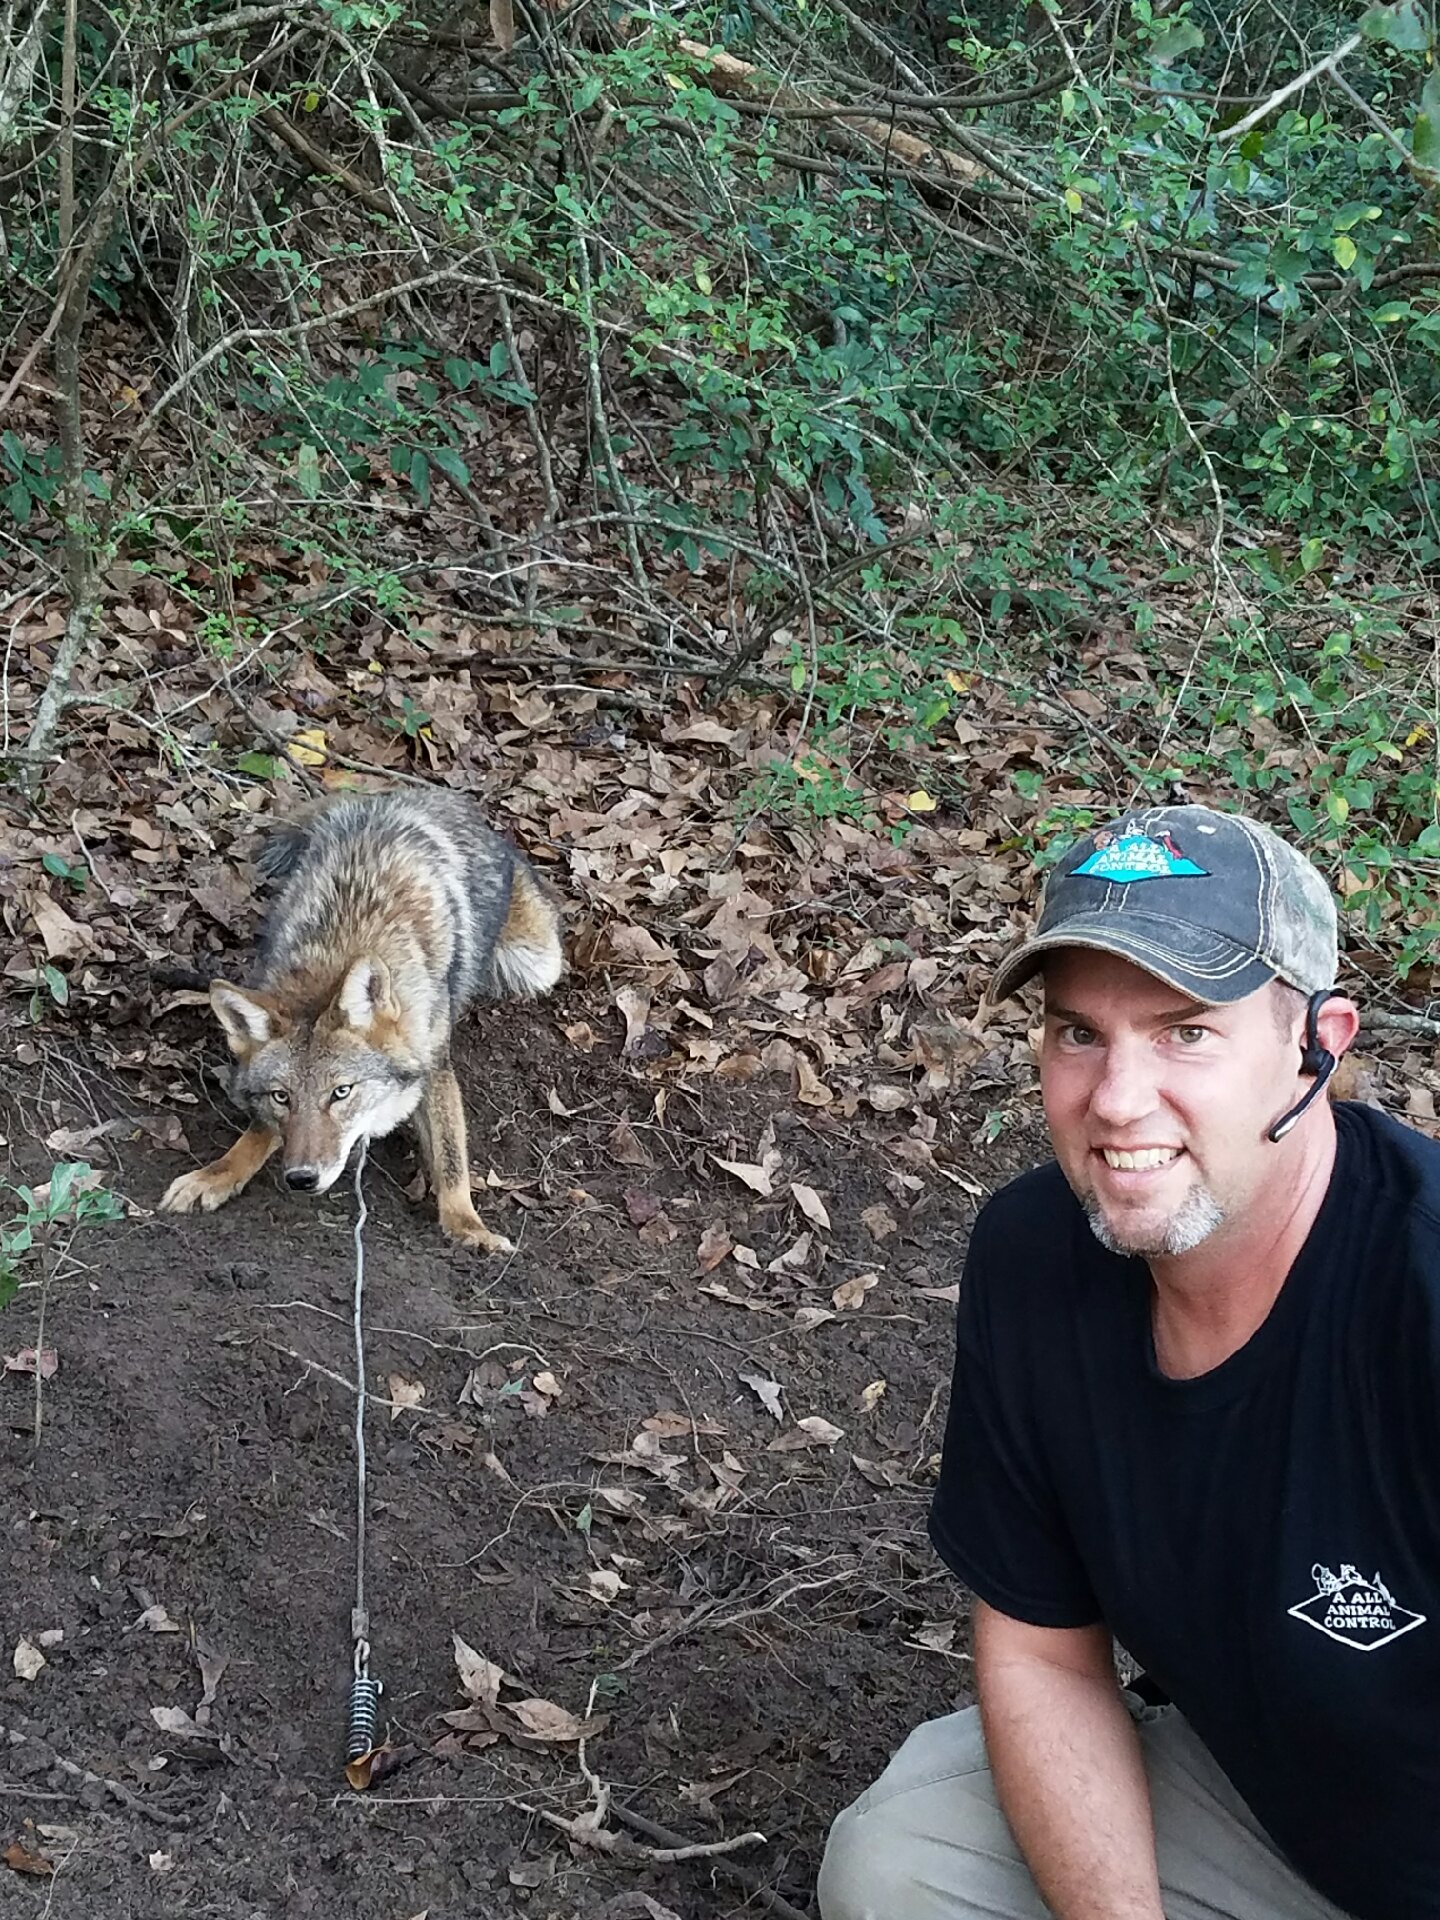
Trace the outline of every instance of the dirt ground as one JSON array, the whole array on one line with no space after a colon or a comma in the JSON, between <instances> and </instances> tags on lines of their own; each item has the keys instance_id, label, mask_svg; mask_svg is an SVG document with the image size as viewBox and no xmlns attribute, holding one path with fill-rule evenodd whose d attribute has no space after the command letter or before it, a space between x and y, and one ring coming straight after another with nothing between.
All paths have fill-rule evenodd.
<instances>
[{"instance_id":1,"label":"dirt ground","mask_svg":"<svg viewBox=\"0 0 1440 1920\"><path fill-rule=\"evenodd\" d=\"M186 1158L116 1134L88 1152L132 1216L84 1234L48 1290L43 1339L59 1366L41 1385L39 1446L32 1375L0 1374L0 1457L7 1533L0 1596L0 1843L51 1862L52 1874L0 1874L0 1912L107 1920L538 1916L559 1920L670 1913L686 1920L765 1912L764 1888L808 1913L828 1821L876 1772L910 1725L967 1697L965 1600L928 1549L923 1525L946 1413L955 1282L978 1201L1013 1170L1044 1156L1038 1131L978 1146L979 1109L941 1102L932 1178L903 1183L874 1113L863 1126L800 1106L768 1085L672 1084L660 1112L642 1060L623 1060L613 1013L587 1053L564 1033L588 1007L578 987L539 1009L487 1009L471 1021L462 1052L475 1166L502 1181L481 1210L519 1244L512 1261L487 1261L441 1241L404 1143L377 1146L366 1173L370 1622L390 1752L368 1793L352 1792L342 1773L354 1581L353 1191L301 1201L268 1176L216 1217L172 1219L152 1208ZM594 1690L586 1764L620 1804L690 1843L765 1835L722 1861L609 1857L575 1847L540 1811L575 1817L591 1804L574 1733ZM6 1088L12 1177L49 1167L43 1136L68 1116L38 1071ZM233 1124L201 1065L217 1048L197 1013L171 1021L202 1102L182 1115L195 1158L227 1145ZM32 1284L0 1318L0 1353L35 1343L41 1300ZM717 1157L751 1163L774 1127L769 1198L716 1165ZM505 1673L485 1672L466 1698L454 1635ZM45 1653L34 1679L11 1666L22 1635ZM790 1184L812 1188L831 1220L822 1236ZM119 1089L93 1082L100 1114L125 1113ZM770 1269L809 1230L811 1257ZM704 1270L722 1235L742 1250Z\"/></svg>"}]
</instances>

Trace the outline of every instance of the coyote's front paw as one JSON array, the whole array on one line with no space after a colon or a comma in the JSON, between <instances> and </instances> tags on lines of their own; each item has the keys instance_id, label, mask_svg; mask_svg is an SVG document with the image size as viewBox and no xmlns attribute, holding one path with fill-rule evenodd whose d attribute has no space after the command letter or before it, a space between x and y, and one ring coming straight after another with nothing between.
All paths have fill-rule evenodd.
<instances>
[{"instance_id":1,"label":"coyote's front paw","mask_svg":"<svg viewBox=\"0 0 1440 1920\"><path fill-rule=\"evenodd\" d=\"M171 1183L160 1203L161 1210L180 1213L198 1210L209 1212L217 1209L233 1198L245 1182L237 1181L228 1169L210 1166L182 1175Z\"/></svg>"},{"instance_id":2,"label":"coyote's front paw","mask_svg":"<svg viewBox=\"0 0 1440 1920\"><path fill-rule=\"evenodd\" d=\"M440 1216L440 1227L446 1236L460 1244L494 1255L506 1255L515 1253L514 1244L507 1238L488 1229L474 1210L457 1209L446 1210Z\"/></svg>"}]
</instances>

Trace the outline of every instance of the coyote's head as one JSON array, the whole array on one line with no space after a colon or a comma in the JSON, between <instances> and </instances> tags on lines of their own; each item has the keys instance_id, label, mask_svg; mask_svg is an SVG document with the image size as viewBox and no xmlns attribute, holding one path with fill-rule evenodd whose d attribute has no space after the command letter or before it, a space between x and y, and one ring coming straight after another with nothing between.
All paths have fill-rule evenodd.
<instances>
[{"instance_id":1,"label":"coyote's head","mask_svg":"<svg viewBox=\"0 0 1440 1920\"><path fill-rule=\"evenodd\" d=\"M325 1192L338 1180L358 1139L388 1135L415 1111L424 1090L425 1069L404 1036L388 970L379 960L364 958L353 961L331 1001L315 1016L312 998L288 988L272 992L245 990L217 980L210 989L210 1002L236 1060L229 1087L236 1102L254 1121L271 1127L282 1136L285 1184L300 1192Z\"/></svg>"}]
</instances>

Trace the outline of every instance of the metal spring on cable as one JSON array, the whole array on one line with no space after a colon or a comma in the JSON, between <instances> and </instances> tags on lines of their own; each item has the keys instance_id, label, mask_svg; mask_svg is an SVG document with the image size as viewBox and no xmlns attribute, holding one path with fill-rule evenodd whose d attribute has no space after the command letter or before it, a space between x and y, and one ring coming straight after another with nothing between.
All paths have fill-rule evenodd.
<instances>
[{"instance_id":1,"label":"metal spring on cable","mask_svg":"<svg viewBox=\"0 0 1440 1920\"><path fill-rule=\"evenodd\" d=\"M350 1691L349 1721L346 1752L347 1763L359 1760L374 1749L380 1699L384 1683L357 1672Z\"/></svg>"}]
</instances>

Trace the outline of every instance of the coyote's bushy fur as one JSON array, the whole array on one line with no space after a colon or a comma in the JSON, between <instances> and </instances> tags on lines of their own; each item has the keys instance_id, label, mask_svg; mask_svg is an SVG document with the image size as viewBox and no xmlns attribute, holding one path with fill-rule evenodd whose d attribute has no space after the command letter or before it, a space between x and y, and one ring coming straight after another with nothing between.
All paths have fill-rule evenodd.
<instances>
[{"instance_id":1,"label":"coyote's bushy fur","mask_svg":"<svg viewBox=\"0 0 1440 1920\"><path fill-rule=\"evenodd\" d=\"M322 802L276 830L261 857L261 868L284 883L268 917L253 987L214 981L209 996L234 1058L229 1090L251 1126L222 1158L173 1182L161 1205L169 1210L215 1209L240 1192L279 1148L287 1186L321 1193L336 1182L361 1136L379 1138L413 1118L437 1199L440 1225L448 1236L488 1251L510 1251L509 1242L485 1227L472 1203L464 1110L450 1059L451 1033L464 1006L479 995L540 995L552 989L563 972L560 912L553 892L464 796L416 787L368 797L348 796Z\"/></svg>"}]
</instances>

